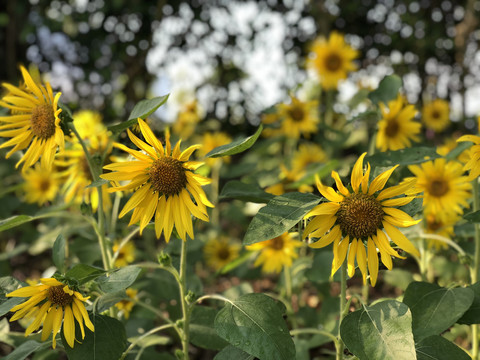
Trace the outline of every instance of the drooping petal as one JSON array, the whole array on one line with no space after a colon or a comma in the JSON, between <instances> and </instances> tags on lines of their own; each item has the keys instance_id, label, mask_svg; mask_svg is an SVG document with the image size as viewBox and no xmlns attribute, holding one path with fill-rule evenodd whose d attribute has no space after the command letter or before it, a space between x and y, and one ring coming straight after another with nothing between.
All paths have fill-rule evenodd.
<instances>
[{"instance_id":1,"label":"drooping petal","mask_svg":"<svg viewBox=\"0 0 480 360\"><path fill-rule=\"evenodd\" d=\"M335 255L335 245L334 248L334 266L333 266L331 275L333 278L333 276L336 272L342 265L344 263L347 252L349 245L349 237L347 236L336 246L337 250Z\"/></svg>"},{"instance_id":2,"label":"drooping petal","mask_svg":"<svg viewBox=\"0 0 480 360\"><path fill-rule=\"evenodd\" d=\"M388 222L383 220L383 225L386 232L393 242L405 251L415 256L420 257L420 253L415 247L405 236L402 232Z\"/></svg>"},{"instance_id":3,"label":"drooping petal","mask_svg":"<svg viewBox=\"0 0 480 360\"><path fill-rule=\"evenodd\" d=\"M351 242L347 260L347 271L348 275L350 278L354 276L355 270L355 259L357 251L357 243L358 243L357 239L353 239L353 241Z\"/></svg>"},{"instance_id":4,"label":"drooping petal","mask_svg":"<svg viewBox=\"0 0 480 360\"><path fill-rule=\"evenodd\" d=\"M367 274L367 259L366 255L365 246L361 240L359 240L357 246L357 261L358 267L359 267L362 274L363 279L363 283L366 284Z\"/></svg>"},{"instance_id":5,"label":"drooping petal","mask_svg":"<svg viewBox=\"0 0 480 360\"><path fill-rule=\"evenodd\" d=\"M351 176L351 182L352 188L355 193L358 193L360 184L361 184L363 177L363 160L367 153L365 152L359 157L354 165Z\"/></svg>"},{"instance_id":6,"label":"drooping petal","mask_svg":"<svg viewBox=\"0 0 480 360\"><path fill-rule=\"evenodd\" d=\"M305 215L304 218L307 218L312 216L321 215L333 215L337 212L340 207L340 204L333 202L326 202L320 204L316 206Z\"/></svg>"},{"instance_id":7,"label":"drooping petal","mask_svg":"<svg viewBox=\"0 0 480 360\"><path fill-rule=\"evenodd\" d=\"M368 238L367 244L368 256L368 269L370 276L370 281L372 286L375 286L377 280L378 272L378 257L375 244L374 243L371 238Z\"/></svg>"},{"instance_id":8,"label":"drooping petal","mask_svg":"<svg viewBox=\"0 0 480 360\"><path fill-rule=\"evenodd\" d=\"M309 247L314 248L322 248L329 245L329 244L338 239L340 241L341 237L341 233L340 226L336 225L330 232L323 236L317 241L313 243L309 244Z\"/></svg>"},{"instance_id":9,"label":"drooping petal","mask_svg":"<svg viewBox=\"0 0 480 360\"><path fill-rule=\"evenodd\" d=\"M333 188L325 186L321 183L320 179L316 175L316 185L320 193L328 200L334 202L340 202L344 199L343 195L337 193Z\"/></svg>"},{"instance_id":10,"label":"drooping petal","mask_svg":"<svg viewBox=\"0 0 480 360\"><path fill-rule=\"evenodd\" d=\"M65 306L65 312L63 326L63 333L66 340L69 346L72 348L74 347L75 335L75 326L74 317L71 306Z\"/></svg>"},{"instance_id":11,"label":"drooping petal","mask_svg":"<svg viewBox=\"0 0 480 360\"><path fill-rule=\"evenodd\" d=\"M331 175L333 179L334 179L338 190L342 195L347 196L350 194L348 190L343 184L340 178L338 173L336 171L332 171Z\"/></svg>"},{"instance_id":12,"label":"drooping petal","mask_svg":"<svg viewBox=\"0 0 480 360\"><path fill-rule=\"evenodd\" d=\"M371 183L369 188L368 195L371 195L378 191L383 189L386 183L390 177L393 172L399 165L396 165L390 169L385 171L377 176Z\"/></svg>"}]
</instances>

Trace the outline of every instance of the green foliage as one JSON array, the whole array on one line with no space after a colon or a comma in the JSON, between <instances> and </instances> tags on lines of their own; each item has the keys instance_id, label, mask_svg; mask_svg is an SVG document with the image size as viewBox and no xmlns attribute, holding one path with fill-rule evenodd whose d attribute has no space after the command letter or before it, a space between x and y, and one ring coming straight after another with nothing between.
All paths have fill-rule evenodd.
<instances>
[{"instance_id":1,"label":"green foliage","mask_svg":"<svg viewBox=\"0 0 480 360\"><path fill-rule=\"evenodd\" d=\"M431 147L412 147L399 150L393 151L378 152L373 155L365 157L365 162L369 162L373 167L379 166L384 167L399 165L407 165L416 164L435 159L441 157L436 151L436 149Z\"/></svg>"},{"instance_id":2,"label":"green foliage","mask_svg":"<svg viewBox=\"0 0 480 360\"><path fill-rule=\"evenodd\" d=\"M467 353L451 342L444 338L438 335L433 335L425 338L416 344L417 360L451 360L453 359L458 360L470 360L471 358Z\"/></svg>"},{"instance_id":3,"label":"green foliage","mask_svg":"<svg viewBox=\"0 0 480 360\"><path fill-rule=\"evenodd\" d=\"M469 324L467 325L476 324L480 324L480 281L474 284L467 287L467 288L472 290L474 294L474 298L472 304L468 309L457 322L460 324Z\"/></svg>"},{"instance_id":4,"label":"green foliage","mask_svg":"<svg viewBox=\"0 0 480 360\"><path fill-rule=\"evenodd\" d=\"M21 303L25 300L24 298L14 297L6 297L5 295L17 289L22 286L26 286L26 284L19 281L10 276L0 277L0 316L3 316L9 312L11 308Z\"/></svg>"},{"instance_id":5,"label":"green foliage","mask_svg":"<svg viewBox=\"0 0 480 360\"><path fill-rule=\"evenodd\" d=\"M99 285L101 290L107 293L117 292L125 289L130 286L134 282L141 271L141 268L134 266L127 266L118 269L111 273L98 278L96 281Z\"/></svg>"},{"instance_id":6,"label":"green foliage","mask_svg":"<svg viewBox=\"0 0 480 360\"><path fill-rule=\"evenodd\" d=\"M63 273L65 270L66 248L66 241L62 234L60 234L56 239L53 245L52 252L52 259L59 272Z\"/></svg>"},{"instance_id":7,"label":"green foliage","mask_svg":"<svg viewBox=\"0 0 480 360\"><path fill-rule=\"evenodd\" d=\"M196 346L207 349L220 350L226 347L229 343L218 336L214 328L214 323L217 312L215 309L203 306L194 306L192 313L190 329L191 342Z\"/></svg>"},{"instance_id":8,"label":"green foliage","mask_svg":"<svg viewBox=\"0 0 480 360\"><path fill-rule=\"evenodd\" d=\"M146 100L142 100L136 104L128 117L128 120L132 120L138 118L145 119L154 112L161 106L165 104L170 94L166 94L168 95L161 96Z\"/></svg>"},{"instance_id":9,"label":"green foliage","mask_svg":"<svg viewBox=\"0 0 480 360\"><path fill-rule=\"evenodd\" d=\"M0 221L0 232L3 231L10 229L28 222L34 220L34 217L26 215L17 215Z\"/></svg>"},{"instance_id":10,"label":"green foliage","mask_svg":"<svg viewBox=\"0 0 480 360\"><path fill-rule=\"evenodd\" d=\"M30 340L25 342L19 346L13 351L2 359L5 360L23 360L33 353L47 348L51 346L50 342L43 343L45 342L39 342L34 340Z\"/></svg>"},{"instance_id":11,"label":"green foliage","mask_svg":"<svg viewBox=\"0 0 480 360\"><path fill-rule=\"evenodd\" d=\"M238 360L254 360L256 357L247 353L240 349L231 345L230 345L226 347L215 356L214 360L229 360L233 359Z\"/></svg>"},{"instance_id":12,"label":"green foliage","mask_svg":"<svg viewBox=\"0 0 480 360\"><path fill-rule=\"evenodd\" d=\"M97 278L106 272L102 269L84 264L77 264L66 272L65 277L76 280L80 285Z\"/></svg>"},{"instance_id":13,"label":"green foliage","mask_svg":"<svg viewBox=\"0 0 480 360\"><path fill-rule=\"evenodd\" d=\"M254 134L246 138L237 139L229 144L224 145L217 147L206 154L206 157L210 157L214 158L238 154L247 150L254 145L261 133L263 129L263 125L260 125Z\"/></svg>"},{"instance_id":14,"label":"green foliage","mask_svg":"<svg viewBox=\"0 0 480 360\"><path fill-rule=\"evenodd\" d=\"M252 184L247 184L237 180L233 180L226 183L222 189L219 198L220 200L231 199L231 198L236 199L258 203L268 203L274 196L274 195L267 193L261 189L256 185Z\"/></svg>"},{"instance_id":15,"label":"green foliage","mask_svg":"<svg viewBox=\"0 0 480 360\"><path fill-rule=\"evenodd\" d=\"M391 100L395 99L402 85L402 80L399 76L395 75L391 75L385 77L380 83L377 89L371 92L367 97L375 104L384 103L385 105Z\"/></svg>"}]
</instances>

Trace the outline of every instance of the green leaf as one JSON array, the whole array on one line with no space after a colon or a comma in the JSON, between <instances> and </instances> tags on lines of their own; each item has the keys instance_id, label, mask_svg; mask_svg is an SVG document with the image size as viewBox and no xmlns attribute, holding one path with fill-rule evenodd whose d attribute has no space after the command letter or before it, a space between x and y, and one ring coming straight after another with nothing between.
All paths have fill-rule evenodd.
<instances>
[{"instance_id":1,"label":"green leaf","mask_svg":"<svg viewBox=\"0 0 480 360\"><path fill-rule=\"evenodd\" d=\"M378 166L383 167L389 167L397 165L405 165L416 164L442 157L437 153L435 148L427 147L413 147L394 151L379 152L365 158L365 162L369 162L371 166L376 167Z\"/></svg>"},{"instance_id":2,"label":"green leaf","mask_svg":"<svg viewBox=\"0 0 480 360\"><path fill-rule=\"evenodd\" d=\"M35 219L34 217L26 215L18 215L0 221L0 232L23 224L33 220Z\"/></svg>"},{"instance_id":3,"label":"green leaf","mask_svg":"<svg viewBox=\"0 0 480 360\"><path fill-rule=\"evenodd\" d=\"M457 322L457 323L470 325L475 324L480 324L480 281L474 284L466 287L470 289L474 292L474 299L471 305L468 309L463 315Z\"/></svg>"},{"instance_id":4,"label":"green leaf","mask_svg":"<svg viewBox=\"0 0 480 360\"><path fill-rule=\"evenodd\" d=\"M480 210L478 211L471 212L469 213L464 215L463 218L467 221L471 223L479 223L480 221Z\"/></svg>"},{"instance_id":5,"label":"green leaf","mask_svg":"<svg viewBox=\"0 0 480 360\"><path fill-rule=\"evenodd\" d=\"M128 287L133 284L136 279L141 271L141 268L134 266L127 266L119 269L108 275L109 276L105 275L98 279L97 280L101 290L108 293L115 292L126 289Z\"/></svg>"},{"instance_id":6,"label":"green leaf","mask_svg":"<svg viewBox=\"0 0 480 360\"><path fill-rule=\"evenodd\" d=\"M53 245L52 252L52 259L59 272L62 273L65 271L65 265L66 251L65 253L66 245L66 241L62 234L60 234L56 239Z\"/></svg>"},{"instance_id":7,"label":"green leaf","mask_svg":"<svg viewBox=\"0 0 480 360\"><path fill-rule=\"evenodd\" d=\"M215 148L205 155L208 157L213 157L213 158L232 155L237 154L243 152L251 147L256 141L260 135L263 129L263 125L260 125L256 132L251 136L233 141L232 143L220 146Z\"/></svg>"},{"instance_id":8,"label":"green leaf","mask_svg":"<svg viewBox=\"0 0 480 360\"><path fill-rule=\"evenodd\" d=\"M191 342L195 345L202 348L215 350L219 350L227 346L227 342L218 336L214 328L214 323L217 312L215 309L203 306L195 306L193 309L190 325L190 330Z\"/></svg>"},{"instance_id":9,"label":"green leaf","mask_svg":"<svg viewBox=\"0 0 480 360\"><path fill-rule=\"evenodd\" d=\"M265 207L261 208L252 220L243 239L243 244L248 245L274 238L289 230L302 219L305 214L320 202L320 198L311 194L305 193L294 192L274 197Z\"/></svg>"},{"instance_id":10,"label":"green leaf","mask_svg":"<svg viewBox=\"0 0 480 360\"><path fill-rule=\"evenodd\" d=\"M102 186L109 183L109 181L104 179L100 179L96 181L94 181L84 188L102 187L100 186Z\"/></svg>"},{"instance_id":11,"label":"green leaf","mask_svg":"<svg viewBox=\"0 0 480 360\"><path fill-rule=\"evenodd\" d=\"M247 184L237 180L233 180L226 183L224 187L223 187L219 196L219 200L229 199L231 198L258 203L266 203L272 199L274 195L264 192L261 188L254 184Z\"/></svg>"},{"instance_id":12,"label":"green leaf","mask_svg":"<svg viewBox=\"0 0 480 360\"><path fill-rule=\"evenodd\" d=\"M471 360L471 357L463 350L457 346L453 343L442 337L437 335L433 335L422 340L416 346L417 356L417 360Z\"/></svg>"},{"instance_id":13,"label":"green leaf","mask_svg":"<svg viewBox=\"0 0 480 360\"><path fill-rule=\"evenodd\" d=\"M62 340L69 360L118 360L125 349L127 345L126 334L124 326L120 321L110 317L102 315L89 314L91 320L96 331L92 332L87 328L85 328L85 337L80 343L76 342L73 348L68 345L64 337L63 330L61 333ZM81 339L81 333L78 325L75 321L76 327L75 339Z\"/></svg>"},{"instance_id":14,"label":"green leaf","mask_svg":"<svg viewBox=\"0 0 480 360\"><path fill-rule=\"evenodd\" d=\"M129 298L124 290L116 292L110 293L108 293L103 295L97 298L94 304L94 311L97 313L102 313L102 312L107 310L111 307L115 305L117 303L121 301Z\"/></svg>"},{"instance_id":15,"label":"green leaf","mask_svg":"<svg viewBox=\"0 0 480 360\"><path fill-rule=\"evenodd\" d=\"M145 119L151 114L156 111L159 107L166 103L169 96L169 94L157 97L150 99L143 100L136 104L133 109L128 118L128 120L132 120L138 118Z\"/></svg>"},{"instance_id":16,"label":"green leaf","mask_svg":"<svg viewBox=\"0 0 480 360\"><path fill-rule=\"evenodd\" d=\"M227 303L224 308L219 311L215 319L215 328L219 336L223 338L233 345L252 355L256 356L261 360L291 360L295 358L295 347L284 319L283 314L280 308L273 299L264 294L258 293L244 295L234 301Z\"/></svg>"},{"instance_id":17,"label":"green leaf","mask_svg":"<svg viewBox=\"0 0 480 360\"><path fill-rule=\"evenodd\" d=\"M126 129L138 123L138 121L135 117L135 119L130 120L122 122L122 123L114 125L111 125L107 127L109 131L113 133L115 135L120 133Z\"/></svg>"},{"instance_id":18,"label":"green leaf","mask_svg":"<svg viewBox=\"0 0 480 360\"><path fill-rule=\"evenodd\" d=\"M25 301L25 298L17 297L7 298L5 295L19 288L28 285L25 283L21 282L10 276L0 277L0 316L2 316L9 312L11 308Z\"/></svg>"},{"instance_id":19,"label":"green leaf","mask_svg":"<svg viewBox=\"0 0 480 360\"><path fill-rule=\"evenodd\" d=\"M473 145L473 142L466 141L468 142L463 142L457 143L457 146L446 155L445 158L450 161L455 159L464 151L469 148Z\"/></svg>"},{"instance_id":20,"label":"green leaf","mask_svg":"<svg viewBox=\"0 0 480 360\"><path fill-rule=\"evenodd\" d=\"M244 263L248 261L251 257L255 255L255 253L253 252L245 252L235 259L230 262L220 269L217 273L224 274L225 274L231 271L240 266Z\"/></svg>"},{"instance_id":21,"label":"green leaf","mask_svg":"<svg viewBox=\"0 0 480 360\"><path fill-rule=\"evenodd\" d=\"M78 284L83 284L87 282L95 279L100 276L106 272L104 270L99 268L84 264L78 264L68 270L64 277L76 279L80 283Z\"/></svg>"},{"instance_id":22,"label":"green leaf","mask_svg":"<svg viewBox=\"0 0 480 360\"><path fill-rule=\"evenodd\" d=\"M368 97L373 103L377 104L381 102L386 104L391 100L396 98L399 91L402 85L402 80L399 76L395 75L385 76L379 84L378 88L370 93Z\"/></svg>"},{"instance_id":23,"label":"green leaf","mask_svg":"<svg viewBox=\"0 0 480 360\"><path fill-rule=\"evenodd\" d=\"M249 354L240 349L235 347L231 345L230 345L226 347L221 351L214 357L214 360L254 360L255 356Z\"/></svg>"},{"instance_id":24,"label":"green leaf","mask_svg":"<svg viewBox=\"0 0 480 360\"><path fill-rule=\"evenodd\" d=\"M393 300L387 300L378 303L372 306L368 306L347 315L343 320L340 327L341 337L348 349L361 360L416 360L414 339L411 331L412 317L409 308L403 303Z\"/></svg>"},{"instance_id":25,"label":"green leaf","mask_svg":"<svg viewBox=\"0 0 480 360\"><path fill-rule=\"evenodd\" d=\"M443 288L435 284L424 282L412 282L406 290L403 301L411 309L413 321L412 324L414 336L417 342L431 335L437 335L448 329L451 326L469 309L474 299L474 291L468 288Z\"/></svg>"},{"instance_id":26,"label":"green leaf","mask_svg":"<svg viewBox=\"0 0 480 360\"><path fill-rule=\"evenodd\" d=\"M1 359L6 360L23 360L27 358L31 354L36 351L42 350L48 348L52 344L49 342L43 343L33 340L29 340L19 346L12 352L6 356Z\"/></svg>"},{"instance_id":27,"label":"green leaf","mask_svg":"<svg viewBox=\"0 0 480 360\"><path fill-rule=\"evenodd\" d=\"M412 217L422 212L423 210L423 199L421 198L415 198L409 203L398 208L401 210L405 212Z\"/></svg>"}]
</instances>

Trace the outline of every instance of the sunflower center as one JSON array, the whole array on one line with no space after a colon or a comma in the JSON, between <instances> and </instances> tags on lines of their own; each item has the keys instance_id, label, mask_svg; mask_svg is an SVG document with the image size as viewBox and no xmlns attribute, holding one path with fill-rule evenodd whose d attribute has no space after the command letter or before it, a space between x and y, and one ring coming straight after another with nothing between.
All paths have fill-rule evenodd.
<instances>
[{"instance_id":1,"label":"sunflower center","mask_svg":"<svg viewBox=\"0 0 480 360\"><path fill-rule=\"evenodd\" d=\"M332 53L333 54L329 54L325 59L325 65L328 70L332 72L334 72L340 69L341 68L342 60L338 54Z\"/></svg>"},{"instance_id":2,"label":"sunflower center","mask_svg":"<svg viewBox=\"0 0 480 360\"><path fill-rule=\"evenodd\" d=\"M43 192L47 192L50 188L51 183L50 182L48 179L41 179L39 183L39 189Z\"/></svg>"},{"instance_id":3,"label":"sunflower center","mask_svg":"<svg viewBox=\"0 0 480 360\"><path fill-rule=\"evenodd\" d=\"M384 213L381 204L372 196L361 193L359 194L353 194L345 198L340 204L340 208L337 213L337 223L339 224L343 234L358 239L364 239L377 234L377 229L381 228Z\"/></svg>"},{"instance_id":4,"label":"sunflower center","mask_svg":"<svg viewBox=\"0 0 480 360\"><path fill-rule=\"evenodd\" d=\"M431 113L431 117L435 119L441 118L440 117L440 113L436 110L435 110Z\"/></svg>"},{"instance_id":5,"label":"sunflower center","mask_svg":"<svg viewBox=\"0 0 480 360\"><path fill-rule=\"evenodd\" d=\"M427 223L427 228L432 231L435 232L443 227L443 223L442 222L435 219L433 220L428 220Z\"/></svg>"},{"instance_id":6,"label":"sunflower center","mask_svg":"<svg viewBox=\"0 0 480 360\"><path fill-rule=\"evenodd\" d=\"M283 249L284 245L283 237L279 236L271 240L270 247L276 250L280 250Z\"/></svg>"},{"instance_id":7,"label":"sunflower center","mask_svg":"<svg viewBox=\"0 0 480 360\"><path fill-rule=\"evenodd\" d=\"M429 186L428 191L431 195L436 197L440 197L444 195L449 191L449 187L447 182L442 179L438 179L432 181Z\"/></svg>"},{"instance_id":8,"label":"sunflower center","mask_svg":"<svg viewBox=\"0 0 480 360\"><path fill-rule=\"evenodd\" d=\"M51 105L44 104L36 106L32 111L31 122L32 133L37 137L41 139L47 139L55 134L55 117L53 109Z\"/></svg>"},{"instance_id":9,"label":"sunflower center","mask_svg":"<svg viewBox=\"0 0 480 360\"><path fill-rule=\"evenodd\" d=\"M58 286L54 286L49 288L48 291L48 299L54 304L60 306L65 306L70 304L73 300L73 296L68 294L64 292L63 287L65 286L60 285Z\"/></svg>"},{"instance_id":10,"label":"sunflower center","mask_svg":"<svg viewBox=\"0 0 480 360\"><path fill-rule=\"evenodd\" d=\"M226 260L229 259L230 255L230 249L229 251L228 247L224 246L219 249L217 253L218 258L222 260Z\"/></svg>"},{"instance_id":11,"label":"sunflower center","mask_svg":"<svg viewBox=\"0 0 480 360\"><path fill-rule=\"evenodd\" d=\"M187 181L185 170L182 162L171 157L163 157L156 160L151 167L149 172L151 184L154 190L167 195L173 195L177 194L186 187Z\"/></svg>"},{"instance_id":12,"label":"sunflower center","mask_svg":"<svg viewBox=\"0 0 480 360\"><path fill-rule=\"evenodd\" d=\"M399 125L397 121L395 120L390 120L392 121L388 121L385 131L385 133L387 136L388 137L395 137L397 134L399 130Z\"/></svg>"},{"instance_id":13,"label":"sunflower center","mask_svg":"<svg viewBox=\"0 0 480 360\"><path fill-rule=\"evenodd\" d=\"M297 106L293 107L289 112L289 114L293 121L297 122L301 122L304 118L304 112L302 108Z\"/></svg>"}]
</instances>

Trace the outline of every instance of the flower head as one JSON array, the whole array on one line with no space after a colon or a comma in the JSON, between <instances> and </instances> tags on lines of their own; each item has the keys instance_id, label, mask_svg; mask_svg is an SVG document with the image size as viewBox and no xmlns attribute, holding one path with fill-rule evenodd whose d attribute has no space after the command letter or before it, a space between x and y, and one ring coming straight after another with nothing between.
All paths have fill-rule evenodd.
<instances>
[{"instance_id":1,"label":"flower head","mask_svg":"<svg viewBox=\"0 0 480 360\"><path fill-rule=\"evenodd\" d=\"M198 151L198 156L201 157L205 156L209 152L217 147L228 144L232 141L231 137L227 134L223 132L217 132L213 133L207 132L203 134L201 142L202 146ZM211 167L216 163L223 161L227 163L231 160L229 156L214 158L208 158L204 160L206 164Z\"/></svg>"},{"instance_id":2,"label":"flower head","mask_svg":"<svg viewBox=\"0 0 480 360\"><path fill-rule=\"evenodd\" d=\"M137 296L138 290L130 288L126 288L126 293L128 297L128 299L121 300L121 301L115 304L115 307L121 312L122 312L125 319L128 319L131 311L132 311L134 304L135 306L135 301L137 300Z\"/></svg>"},{"instance_id":3,"label":"flower head","mask_svg":"<svg viewBox=\"0 0 480 360\"><path fill-rule=\"evenodd\" d=\"M209 240L205 245L203 250L207 265L215 270L219 270L237 258L241 248L240 244L231 241L226 237L216 237Z\"/></svg>"},{"instance_id":4,"label":"flower head","mask_svg":"<svg viewBox=\"0 0 480 360\"><path fill-rule=\"evenodd\" d=\"M288 137L298 139L302 135L308 137L317 131L318 116L316 111L318 104L317 100L313 101L304 102L293 96L291 96L291 102L288 104L284 103L278 105L278 115L282 120L280 130L278 131Z\"/></svg>"},{"instance_id":5,"label":"flower head","mask_svg":"<svg viewBox=\"0 0 480 360\"><path fill-rule=\"evenodd\" d=\"M36 164L35 167L29 168L22 172L22 176L25 181L23 188L25 192L25 200L29 203L36 203L41 206L50 201L54 200L58 193L60 186L59 173L50 169L43 168L40 164Z\"/></svg>"},{"instance_id":6,"label":"flower head","mask_svg":"<svg viewBox=\"0 0 480 360\"><path fill-rule=\"evenodd\" d=\"M463 142L470 141L475 144L469 149L469 157L464 167L464 171L470 171L469 180L476 179L480 174L480 136L472 135L465 135L456 140L459 142Z\"/></svg>"},{"instance_id":7,"label":"flower head","mask_svg":"<svg viewBox=\"0 0 480 360\"><path fill-rule=\"evenodd\" d=\"M411 146L411 142L420 140L418 136L421 128L421 124L413 120L417 112L413 105L405 104L405 99L399 95L396 100L389 101L387 106L380 102L382 117L378 124L379 127L376 140L376 147L382 151L403 149Z\"/></svg>"},{"instance_id":8,"label":"flower head","mask_svg":"<svg viewBox=\"0 0 480 360\"><path fill-rule=\"evenodd\" d=\"M0 101L0 105L11 110L12 115L6 116L0 116L0 137L12 138L1 144L0 148L15 146L6 154L7 159L15 152L28 148L16 165L18 167L23 161L23 168L30 167L41 158L41 163L44 168L51 168L57 147L64 148L64 134L60 127L60 120L59 115L62 110L58 108L59 92L54 97L52 89L49 83L42 85L35 82L26 69L22 65L21 70L25 84L22 88L6 83L1 84L8 92Z\"/></svg>"},{"instance_id":9,"label":"flower head","mask_svg":"<svg viewBox=\"0 0 480 360\"><path fill-rule=\"evenodd\" d=\"M380 253L381 260L388 269L392 268L391 256L400 257L396 251L391 247L387 236L402 249L414 255L419 256L419 252L414 246L397 227L408 227L416 224L421 220L415 220L409 215L396 207L408 204L413 200L413 196L400 197L415 184L412 180L384 189L386 183L398 165L380 174L369 185L370 167L369 163L364 174L363 167L363 160L366 152L359 157L354 166L351 177L352 193L344 186L337 172L332 171L338 192L331 187L324 186L317 176L317 187L320 192L328 201L314 207L304 218L313 218L305 228L303 237L309 236L320 239L309 246L313 248L321 248L327 246L333 242L334 259L332 265L332 276L340 267L347 257L348 275L352 277L355 271L355 257L365 284L367 277L367 271L370 275L370 282L374 287L378 274L378 260L377 247Z\"/></svg>"},{"instance_id":10,"label":"flower head","mask_svg":"<svg viewBox=\"0 0 480 360\"><path fill-rule=\"evenodd\" d=\"M131 240L122 246L119 242L115 242L112 249L114 253L114 263L115 267L124 267L131 263L135 260L135 246Z\"/></svg>"},{"instance_id":11,"label":"flower head","mask_svg":"<svg viewBox=\"0 0 480 360\"><path fill-rule=\"evenodd\" d=\"M129 225L140 222L140 233L154 216L155 230L158 239L163 231L167 243L169 241L174 225L181 238L185 241L187 233L193 240L194 236L191 215L205 221L209 221L206 206L213 207L201 186L209 184L211 180L192 172L204 163L189 161L191 154L201 145L194 145L181 152L180 147L180 140L172 149L169 132L166 131L165 148L142 119L137 119L146 142L142 141L129 130L126 130L131 141L140 148L143 152L131 149L120 143L115 144L116 147L132 155L136 160L118 162L107 165L103 168L112 171L99 177L116 182L125 181L131 181L126 185L113 186L109 192L137 189L125 205L119 215L120 219L133 209Z\"/></svg>"},{"instance_id":12,"label":"flower head","mask_svg":"<svg viewBox=\"0 0 480 360\"><path fill-rule=\"evenodd\" d=\"M180 138L185 139L189 138L195 130L197 123L202 119L203 115L203 110L200 106L197 100L192 100L192 101L184 103L179 112L176 120L172 128L172 132L180 137Z\"/></svg>"},{"instance_id":13,"label":"flower head","mask_svg":"<svg viewBox=\"0 0 480 360\"><path fill-rule=\"evenodd\" d=\"M432 234L444 237L450 240L454 233L454 225L460 220L460 216L454 213L441 213L437 214L433 213L427 213L424 215L425 221L423 222L426 234ZM448 248L448 244L432 237L428 239L428 248L434 248L437 250L444 249Z\"/></svg>"},{"instance_id":14,"label":"flower head","mask_svg":"<svg viewBox=\"0 0 480 360\"><path fill-rule=\"evenodd\" d=\"M28 300L12 308L10 311L15 312L10 321L14 321L21 318L28 318L33 317L34 321L29 325L25 332L25 337L38 329L43 324L41 340L45 341L53 331L53 340L52 347L56 348L56 336L59 332L63 322L63 333L69 346L73 348L75 339L75 319L79 325L83 339L85 335L84 325L93 332L94 326L91 321L85 308L84 302L90 297L83 297L79 292L72 290L68 286L53 278L43 278L38 285L23 287L7 294L6 297L29 297Z\"/></svg>"},{"instance_id":15,"label":"flower head","mask_svg":"<svg viewBox=\"0 0 480 360\"><path fill-rule=\"evenodd\" d=\"M449 125L450 121L450 114L449 103L446 101L441 99L437 99L429 103L425 104L422 110L422 120L427 128L432 129L439 132L444 130Z\"/></svg>"},{"instance_id":16,"label":"flower head","mask_svg":"<svg viewBox=\"0 0 480 360\"><path fill-rule=\"evenodd\" d=\"M292 265L292 261L298 257L296 250L296 248L300 247L304 244L298 240L294 240L291 234L286 232L272 239L250 245L246 247L247 250L258 251L259 253L254 264L256 266L262 265L262 271L265 273L280 273L284 267L289 267Z\"/></svg>"},{"instance_id":17,"label":"flower head","mask_svg":"<svg viewBox=\"0 0 480 360\"><path fill-rule=\"evenodd\" d=\"M356 66L352 61L358 56L358 52L345 42L343 35L335 31L330 34L328 41L323 37L316 40L311 48L311 56L307 61L307 66L313 70L320 79L321 86L325 89L336 89L340 80L346 79L349 72L356 70Z\"/></svg>"}]
</instances>

